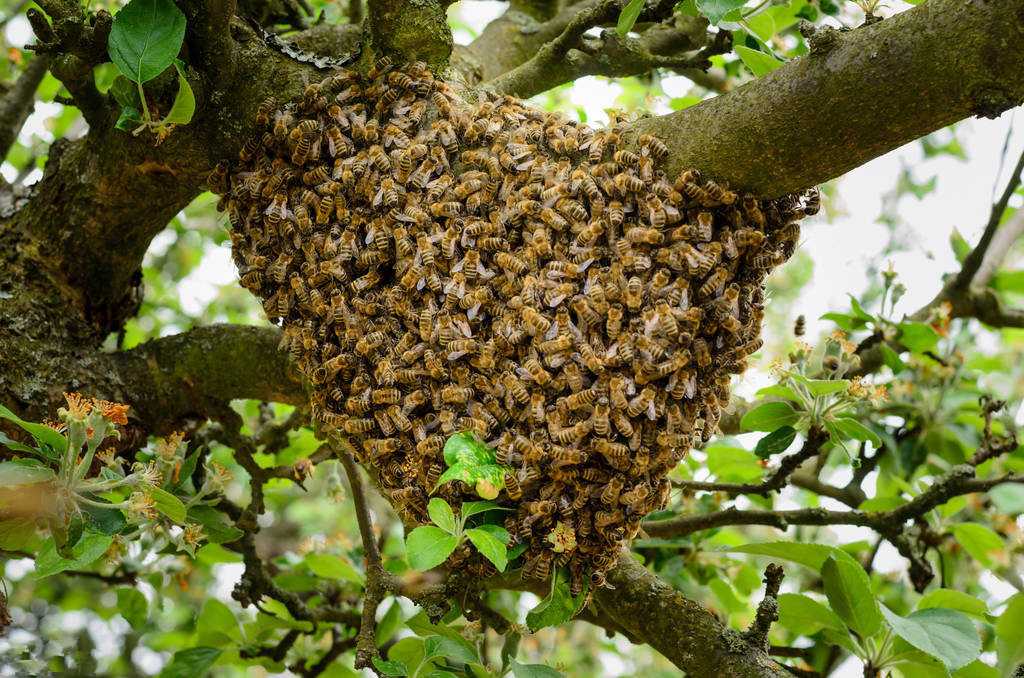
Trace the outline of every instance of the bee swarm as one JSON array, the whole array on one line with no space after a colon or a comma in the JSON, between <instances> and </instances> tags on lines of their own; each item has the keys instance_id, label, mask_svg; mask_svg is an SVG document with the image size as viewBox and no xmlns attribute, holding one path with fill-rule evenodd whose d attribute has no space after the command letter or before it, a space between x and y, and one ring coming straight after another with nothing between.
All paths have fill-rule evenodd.
<instances>
[{"instance_id":1,"label":"bee swarm","mask_svg":"<svg viewBox=\"0 0 1024 678\"><path fill-rule=\"evenodd\" d=\"M670 486L667 475L685 455L695 437L708 440L729 397L729 377L746 369L746 356L759 349L766 274L791 255L799 237L798 219L817 210L816 194L763 201L738 196L689 171L672 182L657 166L669 150L658 139L643 135L627 149L625 124L597 131L507 97L482 92L476 105L462 101L418 63L401 72L382 59L364 80L351 71L310 87L301 102L281 109L269 98L256 113L260 132L243 149L233 171L223 162L211 176L211 187L225 195L219 206L229 212L234 253L244 287L263 299L267 316L283 323L288 350L314 385L313 415L352 439L362 463L376 470L381 487L412 523L428 523L426 503L445 465L440 451L449 435L468 429L495 448L498 462L509 467L498 503L514 508L504 523L515 541L526 542L524 576L544 578L554 566L568 566L574 595L587 579L601 586L623 540L633 538L645 514L665 506ZM463 545L448 560L486 576L494 568ZM459 480L435 491L454 505L477 497Z\"/></svg>"}]
</instances>

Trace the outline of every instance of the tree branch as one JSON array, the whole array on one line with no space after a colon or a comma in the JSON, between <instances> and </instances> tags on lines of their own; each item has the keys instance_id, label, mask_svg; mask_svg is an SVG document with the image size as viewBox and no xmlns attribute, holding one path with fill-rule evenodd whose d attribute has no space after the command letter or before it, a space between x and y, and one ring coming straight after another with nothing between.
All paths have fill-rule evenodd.
<instances>
[{"instance_id":1,"label":"tree branch","mask_svg":"<svg viewBox=\"0 0 1024 678\"><path fill-rule=\"evenodd\" d=\"M49 58L42 55L31 58L13 85L0 100L0 159L6 157L17 138L18 134L34 107L36 90L48 70Z\"/></svg>"},{"instance_id":2,"label":"tree branch","mask_svg":"<svg viewBox=\"0 0 1024 678\"><path fill-rule=\"evenodd\" d=\"M396 63L419 60L426 62L434 72L439 73L446 66L452 50L452 34L446 18L445 6L450 3L446 0L368 0L367 32L373 51L378 55L392 57Z\"/></svg>"},{"instance_id":3,"label":"tree branch","mask_svg":"<svg viewBox=\"0 0 1024 678\"><path fill-rule=\"evenodd\" d=\"M669 115L641 120L633 125L637 134L651 133L663 137L671 150L666 171L670 177L695 166L707 175L730 183L733 188L772 198L828 180L894 148L971 115L994 117L1024 100L1024 38L1020 4L1011 0L931 0L891 18L841 34L825 28L813 39L811 52L740 88ZM957 44L957 59L949 59L949 45Z\"/></svg>"},{"instance_id":4,"label":"tree branch","mask_svg":"<svg viewBox=\"0 0 1024 678\"><path fill-rule=\"evenodd\" d=\"M765 650L747 641L740 632L726 627L710 612L699 604L684 597L645 568L629 553L620 553L616 567L608 573L608 581L615 589L599 588L594 595L599 607L632 635L649 644L689 675L698 676L728 676L732 678L781 678L790 676L784 668L768 656Z\"/></svg>"}]
</instances>

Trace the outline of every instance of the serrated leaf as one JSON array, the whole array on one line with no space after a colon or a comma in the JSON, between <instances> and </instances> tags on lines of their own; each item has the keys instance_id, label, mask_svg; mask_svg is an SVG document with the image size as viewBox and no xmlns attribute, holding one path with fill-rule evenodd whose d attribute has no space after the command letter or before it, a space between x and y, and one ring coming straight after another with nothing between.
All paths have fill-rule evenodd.
<instances>
[{"instance_id":1,"label":"serrated leaf","mask_svg":"<svg viewBox=\"0 0 1024 678\"><path fill-rule=\"evenodd\" d=\"M760 77L782 66L783 62L770 55L763 52L740 45L736 45L734 49L742 61L751 71L756 77Z\"/></svg>"},{"instance_id":2,"label":"serrated leaf","mask_svg":"<svg viewBox=\"0 0 1024 678\"><path fill-rule=\"evenodd\" d=\"M364 580L363 576L351 563L340 557L331 554L311 553L305 556L304 560L307 566L313 574L322 577L347 581L361 585Z\"/></svg>"},{"instance_id":3,"label":"serrated leaf","mask_svg":"<svg viewBox=\"0 0 1024 678\"><path fill-rule=\"evenodd\" d=\"M644 6L644 0L630 0L620 13L617 24L617 31L620 36L626 36L635 24Z\"/></svg>"},{"instance_id":4,"label":"serrated leaf","mask_svg":"<svg viewBox=\"0 0 1024 678\"><path fill-rule=\"evenodd\" d=\"M792 406L785 402L770 402L759 406L748 412L741 419L740 425L742 431L762 431L769 432L774 431L783 426L791 426L798 422L799 416Z\"/></svg>"},{"instance_id":5,"label":"serrated leaf","mask_svg":"<svg viewBox=\"0 0 1024 678\"><path fill-rule=\"evenodd\" d=\"M787 425L780 428L768 434L760 439L756 445L755 450L755 454L762 459L766 459L774 454L785 452L795 439L797 431L792 427Z\"/></svg>"},{"instance_id":6,"label":"serrated leaf","mask_svg":"<svg viewBox=\"0 0 1024 678\"><path fill-rule=\"evenodd\" d=\"M450 466L458 463L473 466L489 464L495 464L495 453L477 438L476 434L471 431L463 431L453 435L447 440L443 449L443 456L446 463Z\"/></svg>"},{"instance_id":7,"label":"serrated leaf","mask_svg":"<svg viewBox=\"0 0 1024 678\"><path fill-rule=\"evenodd\" d=\"M446 532L454 534L456 530L456 520L451 507L444 499L438 498L432 498L428 505L428 512L432 521L439 527Z\"/></svg>"},{"instance_id":8,"label":"serrated leaf","mask_svg":"<svg viewBox=\"0 0 1024 678\"><path fill-rule=\"evenodd\" d=\"M535 607L527 613L526 620L527 625L533 633L544 627L556 626L570 620L579 610L585 598L586 592L582 592L576 599L571 597L568 584L562 580L560 569L556 569L553 577L551 593Z\"/></svg>"},{"instance_id":9,"label":"serrated leaf","mask_svg":"<svg viewBox=\"0 0 1024 678\"><path fill-rule=\"evenodd\" d=\"M137 83L144 83L154 78L170 66L181 48L185 34L186 18L171 0L132 0L115 15L108 39L108 51L112 61L125 76Z\"/></svg>"},{"instance_id":10,"label":"serrated leaf","mask_svg":"<svg viewBox=\"0 0 1024 678\"><path fill-rule=\"evenodd\" d=\"M82 503L81 507L86 514L88 525L96 531L104 534L115 535L126 527L127 521L123 512L119 509L99 507ZM87 494L86 497L92 501L106 504L111 502L97 496Z\"/></svg>"},{"instance_id":11,"label":"serrated leaf","mask_svg":"<svg viewBox=\"0 0 1024 678\"><path fill-rule=\"evenodd\" d=\"M836 614L823 604L804 595L790 593L778 594L779 614L779 623L798 634L805 635L811 635L823 628L828 628L840 632L845 632L845 626Z\"/></svg>"},{"instance_id":12,"label":"serrated leaf","mask_svg":"<svg viewBox=\"0 0 1024 678\"><path fill-rule=\"evenodd\" d=\"M470 649L464 644L444 636L432 636L425 639L424 644L424 659L427 660L437 657L444 657L453 659L468 664L479 663L479 658L475 652Z\"/></svg>"},{"instance_id":13,"label":"serrated leaf","mask_svg":"<svg viewBox=\"0 0 1024 678\"><path fill-rule=\"evenodd\" d=\"M372 662L375 667L383 674L389 676L406 676L408 672L406 665L398 661L387 661L383 660L378 657L373 657Z\"/></svg>"},{"instance_id":14,"label":"serrated leaf","mask_svg":"<svg viewBox=\"0 0 1024 678\"><path fill-rule=\"evenodd\" d=\"M55 472L47 466L43 466L39 461L27 459L18 459L13 461L0 462L0 487L7 488L15 486L39 483L51 481L56 478Z\"/></svg>"},{"instance_id":15,"label":"serrated leaf","mask_svg":"<svg viewBox=\"0 0 1024 678\"><path fill-rule=\"evenodd\" d=\"M881 617L878 604L871 589L868 576L859 563L838 559L833 554L823 564L821 572L824 591L832 609L850 628L863 638L874 636L881 626Z\"/></svg>"},{"instance_id":16,"label":"serrated leaf","mask_svg":"<svg viewBox=\"0 0 1024 678\"><path fill-rule=\"evenodd\" d=\"M57 431L47 426L23 420L6 407L0 405L0 417L11 421L30 434L40 443L44 443L50 447L54 452L62 453L66 450L68 442L66 437Z\"/></svg>"},{"instance_id":17,"label":"serrated leaf","mask_svg":"<svg viewBox=\"0 0 1024 678\"><path fill-rule=\"evenodd\" d=\"M406 545L408 562L413 569L425 571L442 564L454 550L458 544L458 539L437 527L431 526L422 526L415 529L409 534Z\"/></svg>"},{"instance_id":18,"label":"serrated leaf","mask_svg":"<svg viewBox=\"0 0 1024 678\"><path fill-rule=\"evenodd\" d=\"M807 379L802 381L813 396L821 396L843 391L849 386L849 380L837 379L826 379L822 380L816 379Z\"/></svg>"},{"instance_id":19,"label":"serrated leaf","mask_svg":"<svg viewBox=\"0 0 1024 678\"><path fill-rule=\"evenodd\" d=\"M208 542L217 544L235 541L243 536L243 532L227 523L221 513L212 507L207 505L198 504L188 508L187 513L187 519L191 522L196 522L203 526L203 532Z\"/></svg>"},{"instance_id":20,"label":"serrated leaf","mask_svg":"<svg viewBox=\"0 0 1024 678\"><path fill-rule=\"evenodd\" d=\"M490 534L503 544L507 546L511 541L511 536L508 531L499 525L489 524L482 524L473 529L482 530Z\"/></svg>"},{"instance_id":21,"label":"serrated leaf","mask_svg":"<svg viewBox=\"0 0 1024 678\"><path fill-rule=\"evenodd\" d=\"M954 671L968 664L979 656L982 648L980 639L973 623L960 611L942 608L930 608L913 612L905 617L901 617L882 605L881 612L897 635L918 649L940 660L950 671Z\"/></svg>"},{"instance_id":22,"label":"serrated leaf","mask_svg":"<svg viewBox=\"0 0 1024 678\"><path fill-rule=\"evenodd\" d=\"M516 678L564 678L564 674L552 668L545 665L535 664L525 665L513 660L511 663L512 675Z\"/></svg>"},{"instance_id":23,"label":"serrated leaf","mask_svg":"<svg viewBox=\"0 0 1024 678\"><path fill-rule=\"evenodd\" d=\"M187 514L185 506L178 498L166 491L152 486L148 490L156 508L159 511L173 522L179 524L184 524Z\"/></svg>"},{"instance_id":24,"label":"serrated leaf","mask_svg":"<svg viewBox=\"0 0 1024 678\"><path fill-rule=\"evenodd\" d=\"M731 11L740 8L745 4L746 0L697 0L696 5L697 9L703 16L707 18L712 25L717 25L722 18Z\"/></svg>"},{"instance_id":25,"label":"serrated leaf","mask_svg":"<svg viewBox=\"0 0 1024 678\"><path fill-rule=\"evenodd\" d=\"M113 540L112 536L88 532L72 547L72 559L62 558L57 552L56 544L51 537L45 542L35 560L35 573L37 578L43 578L67 570L78 570L86 567L100 558L105 554Z\"/></svg>"},{"instance_id":26,"label":"serrated leaf","mask_svg":"<svg viewBox=\"0 0 1024 678\"><path fill-rule=\"evenodd\" d=\"M870 442L876 448L881 447L881 438L870 429L856 420L851 418L837 418L831 421L835 428L845 436L854 440Z\"/></svg>"},{"instance_id":27,"label":"serrated leaf","mask_svg":"<svg viewBox=\"0 0 1024 678\"><path fill-rule=\"evenodd\" d=\"M133 628L137 631L141 629L146 620L148 612L148 602L145 597L139 590L132 588L119 588L117 591L117 607L118 611Z\"/></svg>"},{"instance_id":28,"label":"serrated leaf","mask_svg":"<svg viewBox=\"0 0 1024 678\"><path fill-rule=\"evenodd\" d=\"M178 89L171 107L167 114L161 122L165 124L186 124L190 122L195 112L196 104L194 93L185 76L183 66L180 60L175 59L174 64L178 74Z\"/></svg>"},{"instance_id":29,"label":"serrated leaf","mask_svg":"<svg viewBox=\"0 0 1024 678\"><path fill-rule=\"evenodd\" d=\"M222 649L211 647L201 646L178 651L173 655L172 660L163 670L160 674L160 678L202 678L218 659L222 653Z\"/></svg>"},{"instance_id":30,"label":"serrated leaf","mask_svg":"<svg viewBox=\"0 0 1024 678\"><path fill-rule=\"evenodd\" d=\"M495 565L499 572L504 572L507 562L507 554L505 545L489 532L478 528L466 529L466 535L479 552L491 562Z\"/></svg>"},{"instance_id":31,"label":"serrated leaf","mask_svg":"<svg viewBox=\"0 0 1024 678\"><path fill-rule=\"evenodd\" d=\"M755 396L762 397L772 396L785 398L801 404L804 400L794 391L788 387L778 384L765 387L756 392Z\"/></svg>"}]
</instances>

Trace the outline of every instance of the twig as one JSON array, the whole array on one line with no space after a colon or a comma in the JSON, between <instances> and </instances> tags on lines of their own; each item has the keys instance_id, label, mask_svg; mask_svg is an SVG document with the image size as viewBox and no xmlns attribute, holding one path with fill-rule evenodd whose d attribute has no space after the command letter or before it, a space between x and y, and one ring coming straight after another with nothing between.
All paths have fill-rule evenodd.
<instances>
[{"instance_id":1,"label":"twig","mask_svg":"<svg viewBox=\"0 0 1024 678\"><path fill-rule=\"evenodd\" d=\"M768 565L765 571L764 581L766 585L765 595L758 606L754 620L744 635L747 641L755 646L770 650L768 636L771 624L778 620L779 611L777 597L784 574L783 566L773 563Z\"/></svg>"},{"instance_id":2,"label":"twig","mask_svg":"<svg viewBox=\"0 0 1024 678\"><path fill-rule=\"evenodd\" d=\"M822 447L829 438L829 434L818 427L810 428L804 444L800 451L784 458L775 472L765 480L759 483L706 482L685 480L673 481L674 487L686 490L728 493L732 497L742 494L753 494L766 496L785 487L790 476L799 466L819 453Z\"/></svg>"},{"instance_id":3,"label":"twig","mask_svg":"<svg viewBox=\"0 0 1024 678\"><path fill-rule=\"evenodd\" d=\"M44 55L38 55L31 58L13 85L0 100L0 159L5 158L13 145L24 123L34 108L36 90L48 70L50 58Z\"/></svg>"}]
</instances>

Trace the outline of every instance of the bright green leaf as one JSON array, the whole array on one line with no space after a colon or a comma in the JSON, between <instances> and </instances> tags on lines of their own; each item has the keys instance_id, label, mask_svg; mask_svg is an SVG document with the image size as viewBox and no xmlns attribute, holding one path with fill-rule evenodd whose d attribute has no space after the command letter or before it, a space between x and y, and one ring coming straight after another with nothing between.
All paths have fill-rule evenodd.
<instances>
[{"instance_id":1,"label":"bright green leaf","mask_svg":"<svg viewBox=\"0 0 1024 678\"><path fill-rule=\"evenodd\" d=\"M428 505L428 512L432 521L439 527L446 532L454 534L456 530L456 521L451 507L444 499L438 498L432 498Z\"/></svg>"},{"instance_id":2,"label":"bright green leaf","mask_svg":"<svg viewBox=\"0 0 1024 678\"><path fill-rule=\"evenodd\" d=\"M847 559L854 563L857 563L849 554L835 547L817 544L797 542L767 542L763 543L746 544L725 549L729 552L738 552L771 557L801 564L817 572L821 569L827 559L833 555L838 559Z\"/></svg>"},{"instance_id":3,"label":"bright green leaf","mask_svg":"<svg viewBox=\"0 0 1024 678\"><path fill-rule=\"evenodd\" d=\"M900 373L906 368L905 364L897 353L886 343L883 342L878 345L885 363L895 375Z\"/></svg>"},{"instance_id":4,"label":"bright green leaf","mask_svg":"<svg viewBox=\"0 0 1024 678\"><path fill-rule=\"evenodd\" d=\"M1003 550L1004 546L1002 538L995 532L986 526L975 523L961 523L948 527L957 540L972 557L986 567L992 567L993 563L990 553Z\"/></svg>"},{"instance_id":5,"label":"bright green leaf","mask_svg":"<svg viewBox=\"0 0 1024 678\"><path fill-rule=\"evenodd\" d=\"M422 662L424 658L424 641L420 638L415 636L411 636L400 639L390 647L387 654L388 660L399 662L407 666L419 666Z\"/></svg>"},{"instance_id":6,"label":"bright green leaf","mask_svg":"<svg viewBox=\"0 0 1024 678\"><path fill-rule=\"evenodd\" d=\"M198 636L211 645L223 646L234 640L239 641L241 637L239 623L231 609L223 602L214 598L207 598L203 605L202 610L196 622L196 628ZM218 637L223 640L217 643Z\"/></svg>"},{"instance_id":7,"label":"bright green leaf","mask_svg":"<svg viewBox=\"0 0 1024 678\"><path fill-rule=\"evenodd\" d=\"M56 475L51 468L41 465L37 460L19 459L12 461L0 462L0 487L6 488L21 485L47 482L55 479Z\"/></svg>"},{"instance_id":8,"label":"bright green leaf","mask_svg":"<svg viewBox=\"0 0 1024 678\"><path fill-rule=\"evenodd\" d=\"M511 541L511 536L507 530L499 525L489 524L483 524L474 529L485 531L502 543L507 546Z\"/></svg>"},{"instance_id":9,"label":"bright green leaf","mask_svg":"<svg viewBox=\"0 0 1024 678\"><path fill-rule=\"evenodd\" d=\"M117 591L117 607L118 611L135 630L139 631L147 619L148 609L148 603L146 598L139 590L132 588L119 588Z\"/></svg>"},{"instance_id":10,"label":"bright green leaf","mask_svg":"<svg viewBox=\"0 0 1024 678\"><path fill-rule=\"evenodd\" d=\"M15 518L7 520L0 521L0 550L7 550L11 551L26 550L27 545L32 541L35 536L36 532L34 521L29 518Z\"/></svg>"},{"instance_id":11,"label":"bright green leaf","mask_svg":"<svg viewBox=\"0 0 1024 678\"><path fill-rule=\"evenodd\" d=\"M950 671L954 671L976 659L981 651L981 642L973 623L961 612L944 608L930 608L913 612L905 617L899 617L882 604L881 613L899 636L915 647L926 653L939 659Z\"/></svg>"},{"instance_id":12,"label":"bright green leaf","mask_svg":"<svg viewBox=\"0 0 1024 678\"><path fill-rule=\"evenodd\" d=\"M983 621L989 612L985 602L975 597L953 589L938 589L922 597L917 606L918 610L934 608L946 608L959 611Z\"/></svg>"},{"instance_id":13,"label":"bright green leaf","mask_svg":"<svg viewBox=\"0 0 1024 678\"><path fill-rule=\"evenodd\" d=\"M837 559L833 554L823 564L821 572L824 591L832 609L850 628L862 637L871 637L880 629L881 617L878 604L871 589L867 574L859 564L851 560Z\"/></svg>"},{"instance_id":14,"label":"bright green leaf","mask_svg":"<svg viewBox=\"0 0 1024 678\"><path fill-rule=\"evenodd\" d=\"M507 555L505 545L494 536L485 530L473 528L466 530L466 535L480 553L496 566L499 572L503 572L507 564Z\"/></svg>"},{"instance_id":15,"label":"bright green leaf","mask_svg":"<svg viewBox=\"0 0 1024 678\"><path fill-rule=\"evenodd\" d=\"M811 635L823 628L829 628L839 632L845 632L845 626L836 614L823 604L804 595L788 593L778 595L779 613L779 623L798 634L805 635Z\"/></svg>"},{"instance_id":16,"label":"bright green leaf","mask_svg":"<svg viewBox=\"0 0 1024 678\"><path fill-rule=\"evenodd\" d=\"M743 6L746 0L697 0L696 6L698 10L703 16L707 18L712 25L717 25L727 13Z\"/></svg>"},{"instance_id":17,"label":"bright green leaf","mask_svg":"<svg viewBox=\"0 0 1024 678\"><path fill-rule=\"evenodd\" d=\"M454 550L458 544L458 539L437 527L429 526L423 526L415 529L409 534L406 545L407 551L407 558L412 568L421 571L429 570L443 563Z\"/></svg>"},{"instance_id":18,"label":"bright green leaf","mask_svg":"<svg viewBox=\"0 0 1024 678\"><path fill-rule=\"evenodd\" d=\"M1004 483L993 488L989 491L989 495L998 509L1002 512L1012 516L1016 516L1024 512L1024 485L1012 483Z\"/></svg>"},{"instance_id":19,"label":"bright green leaf","mask_svg":"<svg viewBox=\"0 0 1024 678\"><path fill-rule=\"evenodd\" d=\"M1018 664L1024 662L1024 594L1017 593L1010 598L1006 607L996 623L996 640L995 645L997 656L997 668L1001 676L1009 676Z\"/></svg>"},{"instance_id":20,"label":"bright green leaf","mask_svg":"<svg viewBox=\"0 0 1024 678\"><path fill-rule=\"evenodd\" d=\"M821 396L830 394L845 390L849 384L849 380L839 379L807 379L803 381L812 395Z\"/></svg>"},{"instance_id":21,"label":"bright green leaf","mask_svg":"<svg viewBox=\"0 0 1024 678\"><path fill-rule=\"evenodd\" d=\"M771 432L787 425L791 426L798 422L798 415L791 405L785 402L769 402L759 406L748 412L741 419L740 425L742 431L758 431Z\"/></svg>"},{"instance_id":22,"label":"bright green leaf","mask_svg":"<svg viewBox=\"0 0 1024 678\"><path fill-rule=\"evenodd\" d=\"M798 403L803 403L802 399L791 389L785 386L777 384L765 387L756 392L756 396L761 397L774 396L788 399Z\"/></svg>"},{"instance_id":23,"label":"bright green leaf","mask_svg":"<svg viewBox=\"0 0 1024 678\"><path fill-rule=\"evenodd\" d=\"M905 323L899 325L900 333L897 340L909 349L913 353L922 353L934 349L940 337L930 325L923 323Z\"/></svg>"},{"instance_id":24,"label":"bright green leaf","mask_svg":"<svg viewBox=\"0 0 1024 678\"><path fill-rule=\"evenodd\" d=\"M35 562L35 572L37 578L43 578L67 570L79 570L101 558L106 552L113 540L110 535L88 533L77 542L72 549L72 559L62 558L57 552L56 545L52 538L45 542L38 555Z\"/></svg>"},{"instance_id":25,"label":"bright green leaf","mask_svg":"<svg viewBox=\"0 0 1024 678\"><path fill-rule=\"evenodd\" d=\"M551 591L548 596L535 607L527 613L526 620L527 625L533 633L544 627L556 626L570 620L579 610L585 598L585 591L575 599L570 595L569 586L562 579L560 570L555 570Z\"/></svg>"},{"instance_id":26,"label":"bright green leaf","mask_svg":"<svg viewBox=\"0 0 1024 678\"><path fill-rule=\"evenodd\" d=\"M495 460L495 453L480 441L472 431L463 431L453 435L447 440L443 449L443 456L446 463L450 466L460 463L470 466L489 464L493 464Z\"/></svg>"},{"instance_id":27,"label":"bright green leaf","mask_svg":"<svg viewBox=\"0 0 1024 678\"><path fill-rule=\"evenodd\" d=\"M225 543L235 541L243 536L243 532L237 528L228 524L221 513L210 506L202 504L198 504L187 508L187 521L202 524L204 535L209 543Z\"/></svg>"},{"instance_id":28,"label":"bright green leaf","mask_svg":"<svg viewBox=\"0 0 1024 678\"><path fill-rule=\"evenodd\" d=\"M468 502L463 502L460 508L460 516L464 519L477 514L492 510L511 511L511 508L500 506L489 501L470 501Z\"/></svg>"},{"instance_id":29,"label":"bright green leaf","mask_svg":"<svg viewBox=\"0 0 1024 678\"><path fill-rule=\"evenodd\" d=\"M165 124L188 124L192 119L196 105L195 96L185 76L180 60L175 59L174 64L178 73L178 89L171 107L167 114L161 122Z\"/></svg>"},{"instance_id":30,"label":"bright green leaf","mask_svg":"<svg viewBox=\"0 0 1024 678\"><path fill-rule=\"evenodd\" d=\"M881 438L866 426L854 419L845 417L833 419L831 422L835 428L848 438L855 440L868 442L877 448L881 446Z\"/></svg>"},{"instance_id":31,"label":"bright green leaf","mask_svg":"<svg viewBox=\"0 0 1024 678\"><path fill-rule=\"evenodd\" d=\"M538 664L524 665L512 660L511 664L512 674L514 678L564 678L564 674L548 666Z\"/></svg>"},{"instance_id":32,"label":"bright green leaf","mask_svg":"<svg viewBox=\"0 0 1024 678\"><path fill-rule=\"evenodd\" d=\"M740 45L736 45L734 48L737 54L743 62L752 72L756 77L760 77L782 66L783 62L770 55L763 52Z\"/></svg>"},{"instance_id":33,"label":"bright green leaf","mask_svg":"<svg viewBox=\"0 0 1024 678\"><path fill-rule=\"evenodd\" d=\"M466 644L457 642L450 638L442 636L432 636L425 639L424 643L425 659L430 659L436 657L447 657L467 664L471 664L479 662L479 658L475 652L467 648Z\"/></svg>"},{"instance_id":34,"label":"bright green leaf","mask_svg":"<svg viewBox=\"0 0 1024 678\"><path fill-rule=\"evenodd\" d=\"M147 489L158 511L167 517L173 522L179 524L184 524L187 514L184 504L175 496L159 488L153 487Z\"/></svg>"},{"instance_id":35,"label":"bright green leaf","mask_svg":"<svg viewBox=\"0 0 1024 678\"><path fill-rule=\"evenodd\" d=\"M320 553L308 553L304 559L311 572L320 577L343 580L361 585L364 580L363 575L347 560L338 556Z\"/></svg>"},{"instance_id":36,"label":"bright green leaf","mask_svg":"<svg viewBox=\"0 0 1024 678\"><path fill-rule=\"evenodd\" d=\"M402 621L401 614L401 607L396 598L377 624L375 632L375 642L377 647L383 647L392 637L401 625Z\"/></svg>"},{"instance_id":37,"label":"bright green leaf","mask_svg":"<svg viewBox=\"0 0 1024 678\"><path fill-rule=\"evenodd\" d=\"M713 445L705 449L707 457L706 465L709 472L718 478L724 480L746 481L760 478L763 474L763 468L759 465L755 454L747 450L741 448L722 445Z\"/></svg>"},{"instance_id":38,"label":"bright green leaf","mask_svg":"<svg viewBox=\"0 0 1024 678\"><path fill-rule=\"evenodd\" d=\"M175 653L170 664L164 668L160 674L160 678L202 678L222 654L222 649L211 647L192 647Z\"/></svg>"},{"instance_id":39,"label":"bright green leaf","mask_svg":"<svg viewBox=\"0 0 1024 678\"><path fill-rule=\"evenodd\" d=\"M373 657L372 662L379 671L385 675L390 676L404 676L408 675L408 669L402 662L394 661L384 661L377 657Z\"/></svg>"},{"instance_id":40,"label":"bright green leaf","mask_svg":"<svg viewBox=\"0 0 1024 678\"><path fill-rule=\"evenodd\" d=\"M0 417L12 421L24 430L31 434L38 442L47 444L55 452L62 453L66 450L68 442L66 437L57 431L45 425L24 421L10 410L0 404Z\"/></svg>"},{"instance_id":41,"label":"bright green leaf","mask_svg":"<svg viewBox=\"0 0 1024 678\"><path fill-rule=\"evenodd\" d=\"M644 6L644 0L630 0L620 13L617 24L617 31L620 36L626 36L632 28L637 20Z\"/></svg>"},{"instance_id":42,"label":"bright green leaf","mask_svg":"<svg viewBox=\"0 0 1024 678\"><path fill-rule=\"evenodd\" d=\"M181 48L185 32L186 18L171 0L132 0L115 15L108 39L108 51L112 61L124 75L137 83L144 83L154 78L170 66Z\"/></svg>"}]
</instances>

